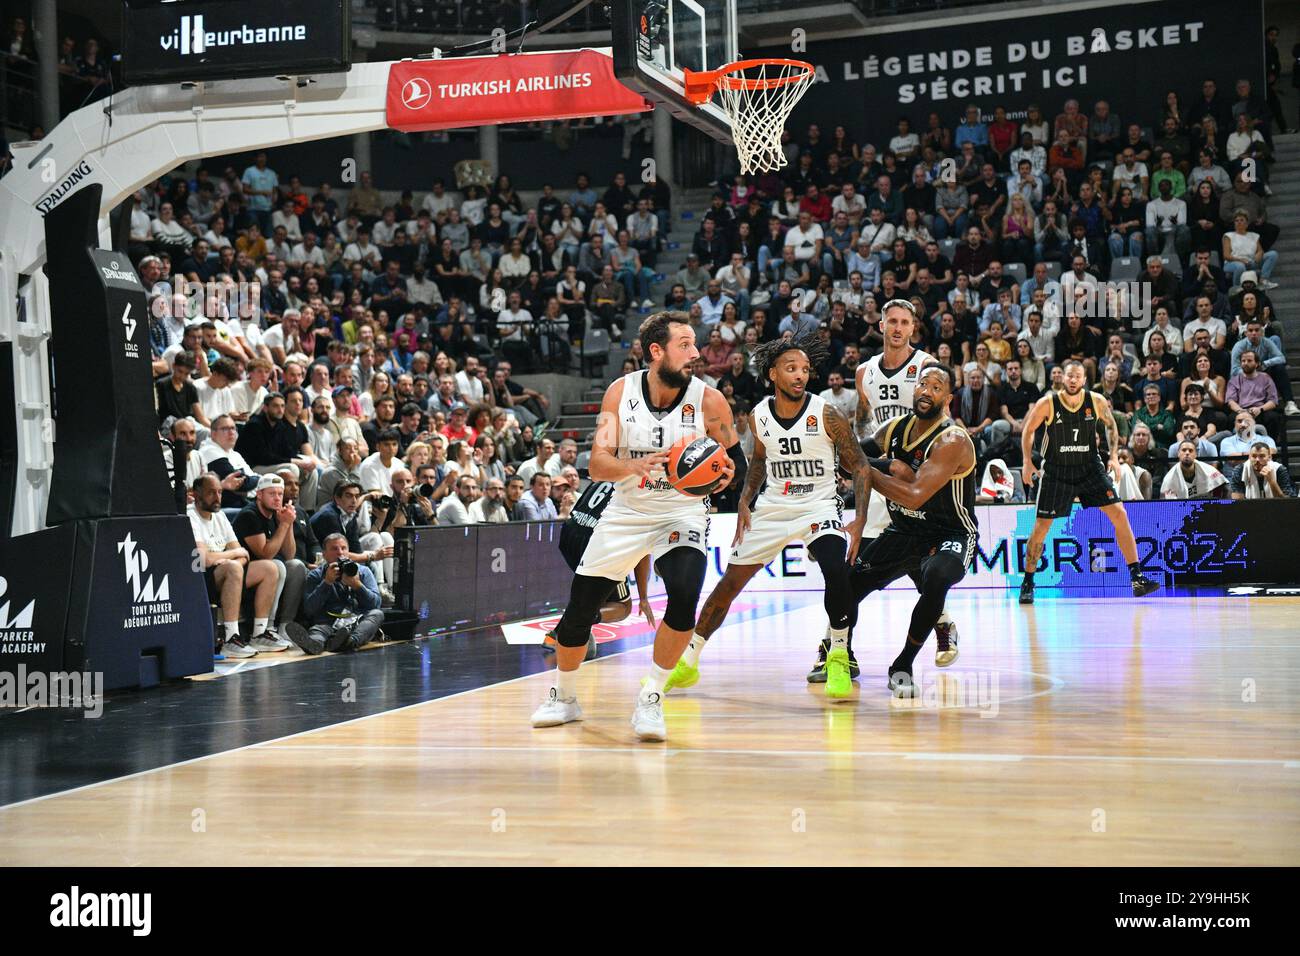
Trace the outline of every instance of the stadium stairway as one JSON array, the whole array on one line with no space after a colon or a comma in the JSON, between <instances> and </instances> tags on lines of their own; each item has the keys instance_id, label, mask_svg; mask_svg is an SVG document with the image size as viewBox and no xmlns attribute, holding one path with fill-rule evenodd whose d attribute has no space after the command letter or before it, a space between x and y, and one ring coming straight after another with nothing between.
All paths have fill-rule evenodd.
<instances>
[{"instance_id":1,"label":"stadium stairway","mask_svg":"<svg viewBox=\"0 0 1300 956\"><path fill-rule=\"evenodd\" d=\"M1269 219L1280 228L1280 236L1273 248L1278 252L1278 262L1271 279L1280 285L1268 294L1283 325L1284 333L1283 340L1288 362L1288 373L1294 389L1300 396L1300 132L1274 137L1275 161L1270 170L1270 187L1273 193L1268 202ZM1292 450L1300 449L1300 416L1287 419L1288 447Z\"/></svg>"}]
</instances>

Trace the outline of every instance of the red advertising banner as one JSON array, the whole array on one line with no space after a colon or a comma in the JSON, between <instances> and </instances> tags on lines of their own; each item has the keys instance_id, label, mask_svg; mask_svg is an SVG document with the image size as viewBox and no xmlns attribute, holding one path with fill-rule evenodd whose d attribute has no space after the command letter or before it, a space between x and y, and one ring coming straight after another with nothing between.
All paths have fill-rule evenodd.
<instances>
[{"instance_id":1,"label":"red advertising banner","mask_svg":"<svg viewBox=\"0 0 1300 956\"><path fill-rule=\"evenodd\" d=\"M408 132L541 120L629 114L651 109L653 104L615 79L610 56L595 50L585 50L398 62L389 71L386 111L388 127Z\"/></svg>"}]
</instances>

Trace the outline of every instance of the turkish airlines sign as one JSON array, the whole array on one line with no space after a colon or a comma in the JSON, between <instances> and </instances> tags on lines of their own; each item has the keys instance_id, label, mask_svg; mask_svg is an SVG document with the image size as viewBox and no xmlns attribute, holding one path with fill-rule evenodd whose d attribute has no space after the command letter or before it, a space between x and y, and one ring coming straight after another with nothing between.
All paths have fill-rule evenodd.
<instances>
[{"instance_id":1,"label":"turkish airlines sign","mask_svg":"<svg viewBox=\"0 0 1300 956\"><path fill-rule=\"evenodd\" d=\"M409 132L528 121L637 113L653 108L641 95L622 85L614 76L611 57L594 50L585 50L438 60L400 61L390 69L387 94L387 126Z\"/></svg>"}]
</instances>

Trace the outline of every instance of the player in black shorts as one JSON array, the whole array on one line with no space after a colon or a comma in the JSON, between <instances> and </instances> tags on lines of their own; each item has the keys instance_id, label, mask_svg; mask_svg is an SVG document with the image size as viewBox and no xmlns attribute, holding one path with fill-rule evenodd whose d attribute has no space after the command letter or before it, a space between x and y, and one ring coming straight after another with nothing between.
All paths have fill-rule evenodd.
<instances>
[{"instance_id":1,"label":"player in black shorts","mask_svg":"<svg viewBox=\"0 0 1300 956\"><path fill-rule=\"evenodd\" d=\"M559 548L563 557L572 570L576 571L600 517L611 498L614 487L613 482L592 482L579 497L561 530ZM632 605L630 580L626 579L614 584L608 597L599 610L595 623L614 623L625 619L631 613ZM635 568L640 610L652 627L657 625L647 595L649 560L648 554ZM554 653L556 643L555 632L553 628L544 636L543 651L548 654ZM589 639L584 660L589 661L598 656L594 633Z\"/></svg>"},{"instance_id":2,"label":"player in black shorts","mask_svg":"<svg viewBox=\"0 0 1300 956\"><path fill-rule=\"evenodd\" d=\"M891 460L890 473L872 475L872 487L887 499L891 524L877 537L864 545L854 561L851 577L855 600L851 624L856 624L858 604L867 595L906 575L914 575L920 594L913 611L904 648L888 669L888 686L896 697L913 697L912 663L943 612L948 591L963 578L975 552L978 530L974 512L976 452L969 436L947 414L954 383L952 369L936 364L925 367L915 387L912 412L888 423L881 444Z\"/></svg>"},{"instance_id":3,"label":"player in black shorts","mask_svg":"<svg viewBox=\"0 0 1300 956\"><path fill-rule=\"evenodd\" d=\"M1041 456L1041 478L1037 493L1037 520L1027 546L1026 569L1019 596L1020 604L1033 604L1034 577L1052 521L1069 514L1076 496L1083 507L1100 507L1115 528L1117 544L1129 569L1133 596L1140 597L1160 587L1141 573L1134 536L1123 506L1098 449L1098 426L1104 427L1109 451L1109 472L1119 474L1119 435L1108 399L1086 389L1086 371L1081 361L1069 360L1062 365L1063 391L1046 395L1036 403L1025 421L1022 437L1023 466L1022 479L1028 487L1040 469L1032 460L1034 433L1043 425L1043 434L1038 448Z\"/></svg>"}]
</instances>

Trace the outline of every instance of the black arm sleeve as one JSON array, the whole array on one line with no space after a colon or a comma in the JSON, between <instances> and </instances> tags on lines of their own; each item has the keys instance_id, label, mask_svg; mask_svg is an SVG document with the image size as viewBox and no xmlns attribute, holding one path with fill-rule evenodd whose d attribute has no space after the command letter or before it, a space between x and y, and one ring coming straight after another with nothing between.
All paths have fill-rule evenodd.
<instances>
[{"instance_id":1,"label":"black arm sleeve","mask_svg":"<svg viewBox=\"0 0 1300 956\"><path fill-rule=\"evenodd\" d=\"M730 486L738 490L743 488L746 479L748 467L747 462L739 441L727 450L735 466L735 475Z\"/></svg>"}]
</instances>

